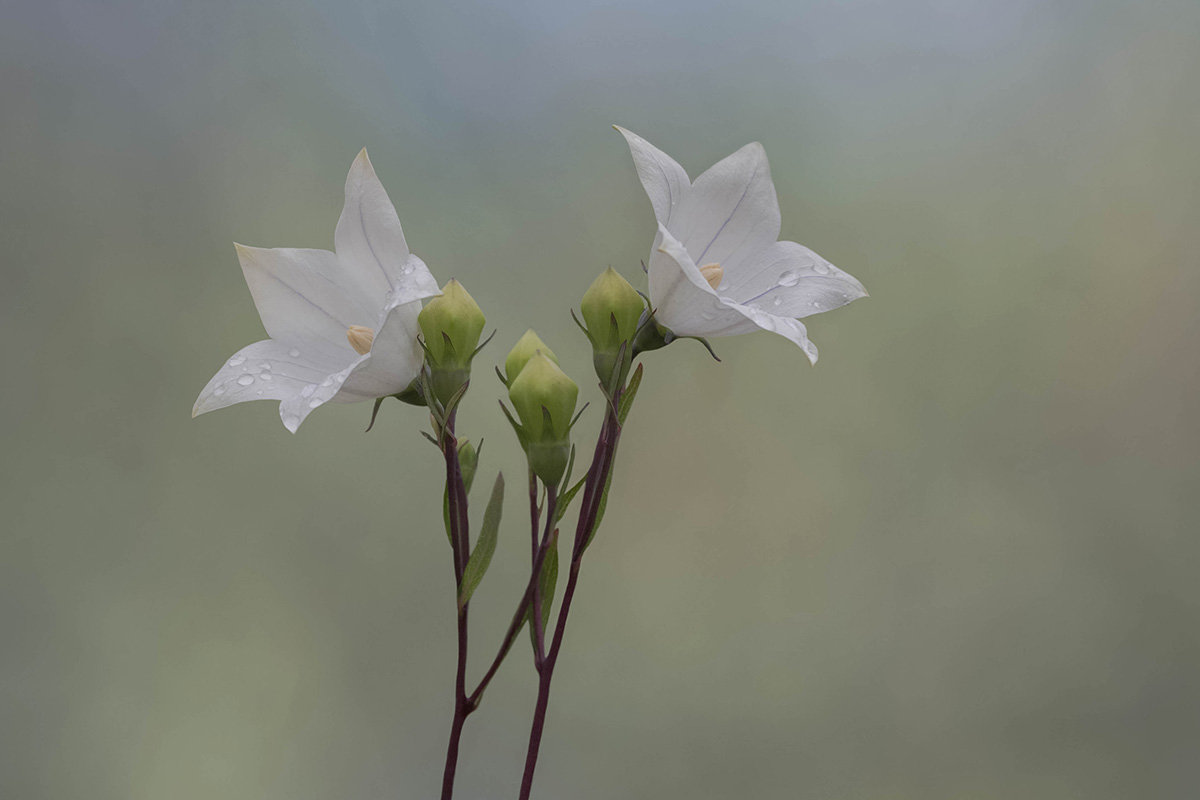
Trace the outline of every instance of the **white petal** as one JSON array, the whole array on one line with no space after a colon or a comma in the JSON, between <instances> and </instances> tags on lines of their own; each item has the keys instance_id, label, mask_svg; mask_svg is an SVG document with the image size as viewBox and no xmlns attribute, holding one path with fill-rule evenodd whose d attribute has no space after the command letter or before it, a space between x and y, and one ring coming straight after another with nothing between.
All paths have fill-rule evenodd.
<instances>
[{"instance_id":1,"label":"white petal","mask_svg":"<svg viewBox=\"0 0 1200 800\"><path fill-rule=\"evenodd\" d=\"M416 339L420 331L417 319L422 304L418 301L393 305L385 309L378 327L370 352L353 367L335 400L339 402L351 402L382 397L403 391L419 374L425 356Z\"/></svg>"},{"instance_id":2,"label":"white petal","mask_svg":"<svg viewBox=\"0 0 1200 800\"><path fill-rule=\"evenodd\" d=\"M759 328L783 336L801 347L811 364L816 364L818 357L817 347L808 339L805 325L796 318L777 316L752 306L736 304L731 301L730 307L741 313L749 321Z\"/></svg>"},{"instance_id":3,"label":"white petal","mask_svg":"<svg viewBox=\"0 0 1200 800\"><path fill-rule=\"evenodd\" d=\"M716 164L697 178L670 228L684 245L696 264L720 263L729 279L734 279L743 261L776 241L780 230L780 212L765 152L759 143L755 142L745 146Z\"/></svg>"},{"instance_id":4,"label":"white petal","mask_svg":"<svg viewBox=\"0 0 1200 800\"><path fill-rule=\"evenodd\" d=\"M756 329L756 325L737 311L730 308L710 287L681 243L660 224L658 238L648 266L651 303L656 310L656 320L678 335L719 336L749 332Z\"/></svg>"},{"instance_id":5,"label":"white petal","mask_svg":"<svg viewBox=\"0 0 1200 800\"><path fill-rule=\"evenodd\" d=\"M372 302L365 296L347 291L336 254L324 250L279 248L267 249L235 245L245 278L268 335L276 340L301 342L319 339L334 344L345 344L345 330L352 324L367 324L374 319L383 300L382 294Z\"/></svg>"},{"instance_id":6,"label":"white petal","mask_svg":"<svg viewBox=\"0 0 1200 800\"><path fill-rule=\"evenodd\" d=\"M859 280L831 264L812 250L794 242L785 241L776 243L744 264L735 282L726 281L721 287L721 294L740 303L756 306L776 316L800 318L831 310L868 295Z\"/></svg>"},{"instance_id":7,"label":"white petal","mask_svg":"<svg viewBox=\"0 0 1200 800\"><path fill-rule=\"evenodd\" d=\"M690 189L690 180L681 166L669 156L639 136L619 126L614 126L625 138L629 146L637 173L652 204L657 220L663 224L670 224L673 211L677 210Z\"/></svg>"},{"instance_id":8,"label":"white petal","mask_svg":"<svg viewBox=\"0 0 1200 800\"><path fill-rule=\"evenodd\" d=\"M330 376L352 367L359 357L351 351L344 352L319 341L298 345L268 339L250 345L240 350L228 360L200 393L193 410L195 416L237 403L255 400L279 400L285 425L294 432L308 412L311 398L326 394L331 398L341 386L341 381L330 380ZM300 412L292 406L302 406L307 410Z\"/></svg>"},{"instance_id":9,"label":"white petal","mask_svg":"<svg viewBox=\"0 0 1200 800\"><path fill-rule=\"evenodd\" d=\"M436 282L420 260L412 261L396 211L376 174L364 148L355 159L349 171L345 186L345 204L335 230L335 248L343 270L342 281L352 285L364 296L383 299L391 291L402 291L409 301L438 294Z\"/></svg>"}]
</instances>

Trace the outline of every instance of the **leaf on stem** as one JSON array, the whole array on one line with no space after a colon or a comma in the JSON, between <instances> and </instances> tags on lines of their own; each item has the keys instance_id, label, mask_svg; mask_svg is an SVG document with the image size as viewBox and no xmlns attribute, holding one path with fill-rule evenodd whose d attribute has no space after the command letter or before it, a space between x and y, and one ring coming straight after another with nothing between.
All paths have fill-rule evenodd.
<instances>
[{"instance_id":1,"label":"leaf on stem","mask_svg":"<svg viewBox=\"0 0 1200 800\"><path fill-rule=\"evenodd\" d=\"M502 472L497 477L487 506L485 510L478 540L464 571L459 597L459 605L460 609L468 603L473 593L483 578L489 566L496 547L499 525L501 517L504 491L504 482Z\"/></svg>"},{"instance_id":2,"label":"leaf on stem","mask_svg":"<svg viewBox=\"0 0 1200 800\"><path fill-rule=\"evenodd\" d=\"M546 555L544 559L538 585L538 590L541 596L541 625L544 637L551 616L552 604L556 588L559 562L558 551L558 542L559 532L557 527L551 535ZM529 629L536 659L537 653L537 641L534 626L530 624ZM533 609L532 603L527 614L527 619L532 619Z\"/></svg>"},{"instance_id":3,"label":"leaf on stem","mask_svg":"<svg viewBox=\"0 0 1200 800\"><path fill-rule=\"evenodd\" d=\"M620 400L618 410L618 422L623 425L630 411L640 385L643 373L643 365L639 363L637 368L632 375Z\"/></svg>"}]
</instances>

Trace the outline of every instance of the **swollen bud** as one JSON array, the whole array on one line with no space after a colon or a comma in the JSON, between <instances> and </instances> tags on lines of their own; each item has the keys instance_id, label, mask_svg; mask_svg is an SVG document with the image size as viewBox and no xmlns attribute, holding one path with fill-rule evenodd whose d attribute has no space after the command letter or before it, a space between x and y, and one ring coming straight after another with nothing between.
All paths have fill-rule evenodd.
<instances>
[{"instance_id":1,"label":"swollen bud","mask_svg":"<svg viewBox=\"0 0 1200 800\"><path fill-rule=\"evenodd\" d=\"M632 341L637 331L639 320L646 306L637 291L618 273L609 266L593 283L581 299L580 308L594 352L594 364L601 383L606 386L611 383L622 343Z\"/></svg>"},{"instance_id":2,"label":"swollen bud","mask_svg":"<svg viewBox=\"0 0 1200 800\"><path fill-rule=\"evenodd\" d=\"M578 387L544 352L533 355L509 386L509 397L520 419L531 469L547 486L553 486L561 479L569 457L569 430L578 396Z\"/></svg>"},{"instance_id":3,"label":"swollen bud","mask_svg":"<svg viewBox=\"0 0 1200 800\"><path fill-rule=\"evenodd\" d=\"M457 280L452 279L443 287L441 295L433 298L418 314L418 323L424 337L434 396L443 403L447 402L469 378L471 362L485 323L485 318L479 306Z\"/></svg>"},{"instance_id":4,"label":"swollen bud","mask_svg":"<svg viewBox=\"0 0 1200 800\"><path fill-rule=\"evenodd\" d=\"M532 357L539 352L545 355L556 364L558 364L557 357L532 329L528 329L510 351L505 360L505 375L510 385Z\"/></svg>"}]
</instances>

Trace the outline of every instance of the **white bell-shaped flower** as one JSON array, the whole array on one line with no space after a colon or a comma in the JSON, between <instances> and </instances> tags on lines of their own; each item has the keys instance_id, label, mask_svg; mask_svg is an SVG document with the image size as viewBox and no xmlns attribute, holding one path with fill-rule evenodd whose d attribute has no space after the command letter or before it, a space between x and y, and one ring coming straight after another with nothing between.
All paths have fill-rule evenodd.
<instances>
[{"instance_id":1,"label":"white bell-shaped flower","mask_svg":"<svg viewBox=\"0 0 1200 800\"><path fill-rule=\"evenodd\" d=\"M729 336L761 329L780 334L799 345L814 364L818 353L800 319L838 307L868 294L860 282L806 247L790 241L777 241L782 221L765 151L758 142L748 144L702 173L693 183L678 162L637 135L618 127L630 146L637 173L652 204L659 225L648 264L649 293L657 322L679 336Z\"/></svg>"},{"instance_id":2,"label":"white bell-shaped flower","mask_svg":"<svg viewBox=\"0 0 1200 800\"><path fill-rule=\"evenodd\" d=\"M235 245L244 275L269 338L244 347L228 359L199 395L192 416L249 400L279 400L282 422L293 433L310 412L327 402L353 402L374 399L403 391L418 376L424 357L417 340L421 299L440 294L437 283L422 260L410 253L395 210L363 149L352 164L345 185L345 204L334 234L335 252L315 249L258 248Z\"/></svg>"}]
</instances>

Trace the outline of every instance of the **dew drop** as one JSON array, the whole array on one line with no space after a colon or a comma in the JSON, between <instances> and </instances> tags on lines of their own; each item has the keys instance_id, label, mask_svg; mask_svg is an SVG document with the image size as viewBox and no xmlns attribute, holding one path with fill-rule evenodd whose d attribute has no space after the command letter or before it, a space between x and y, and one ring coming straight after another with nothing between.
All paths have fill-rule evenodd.
<instances>
[{"instance_id":1,"label":"dew drop","mask_svg":"<svg viewBox=\"0 0 1200 800\"><path fill-rule=\"evenodd\" d=\"M299 425L300 419L297 415L291 414L286 414L282 416L282 420L287 428L294 428Z\"/></svg>"},{"instance_id":2,"label":"dew drop","mask_svg":"<svg viewBox=\"0 0 1200 800\"><path fill-rule=\"evenodd\" d=\"M787 270L779 278L777 282L779 286L790 287L797 285L800 280L800 274L798 270Z\"/></svg>"},{"instance_id":3,"label":"dew drop","mask_svg":"<svg viewBox=\"0 0 1200 800\"><path fill-rule=\"evenodd\" d=\"M271 368L271 364L265 361L258 364L258 369L264 371L269 371Z\"/></svg>"},{"instance_id":4,"label":"dew drop","mask_svg":"<svg viewBox=\"0 0 1200 800\"><path fill-rule=\"evenodd\" d=\"M244 374L237 379L237 383L242 386L248 386L254 382L254 377L248 374Z\"/></svg>"},{"instance_id":5,"label":"dew drop","mask_svg":"<svg viewBox=\"0 0 1200 800\"><path fill-rule=\"evenodd\" d=\"M265 393L261 389L256 392L256 395L261 396Z\"/></svg>"},{"instance_id":6,"label":"dew drop","mask_svg":"<svg viewBox=\"0 0 1200 800\"><path fill-rule=\"evenodd\" d=\"M265 371L259 375L260 379L266 381L272 380L273 376L269 371Z\"/></svg>"},{"instance_id":7,"label":"dew drop","mask_svg":"<svg viewBox=\"0 0 1200 800\"><path fill-rule=\"evenodd\" d=\"M225 387L221 386L215 389L213 393L214 396L219 396L223 395L226 391Z\"/></svg>"},{"instance_id":8,"label":"dew drop","mask_svg":"<svg viewBox=\"0 0 1200 800\"><path fill-rule=\"evenodd\" d=\"M773 305L778 306L782 304L783 300L782 296L775 296L773 300Z\"/></svg>"},{"instance_id":9,"label":"dew drop","mask_svg":"<svg viewBox=\"0 0 1200 800\"><path fill-rule=\"evenodd\" d=\"M822 275L826 275L830 273L830 265L825 261L818 259L813 266L814 271Z\"/></svg>"},{"instance_id":10,"label":"dew drop","mask_svg":"<svg viewBox=\"0 0 1200 800\"><path fill-rule=\"evenodd\" d=\"M289 357L295 358L300 356L300 350L297 348L293 348L289 350Z\"/></svg>"},{"instance_id":11,"label":"dew drop","mask_svg":"<svg viewBox=\"0 0 1200 800\"><path fill-rule=\"evenodd\" d=\"M246 361L246 357L241 355L236 355L228 361L229 366L238 366L242 364Z\"/></svg>"},{"instance_id":12,"label":"dew drop","mask_svg":"<svg viewBox=\"0 0 1200 800\"><path fill-rule=\"evenodd\" d=\"M321 384L322 387L327 387L331 386L333 382L332 379L327 377Z\"/></svg>"},{"instance_id":13,"label":"dew drop","mask_svg":"<svg viewBox=\"0 0 1200 800\"><path fill-rule=\"evenodd\" d=\"M313 397L315 398L310 399L308 404L309 408L316 408L322 404L322 400L319 398Z\"/></svg>"},{"instance_id":14,"label":"dew drop","mask_svg":"<svg viewBox=\"0 0 1200 800\"><path fill-rule=\"evenodd\" d=\"M301 397L307 398L313 395L317 388L315 384L309 384L303 387L300 393Z\"/></svg>"}]
</instances>

